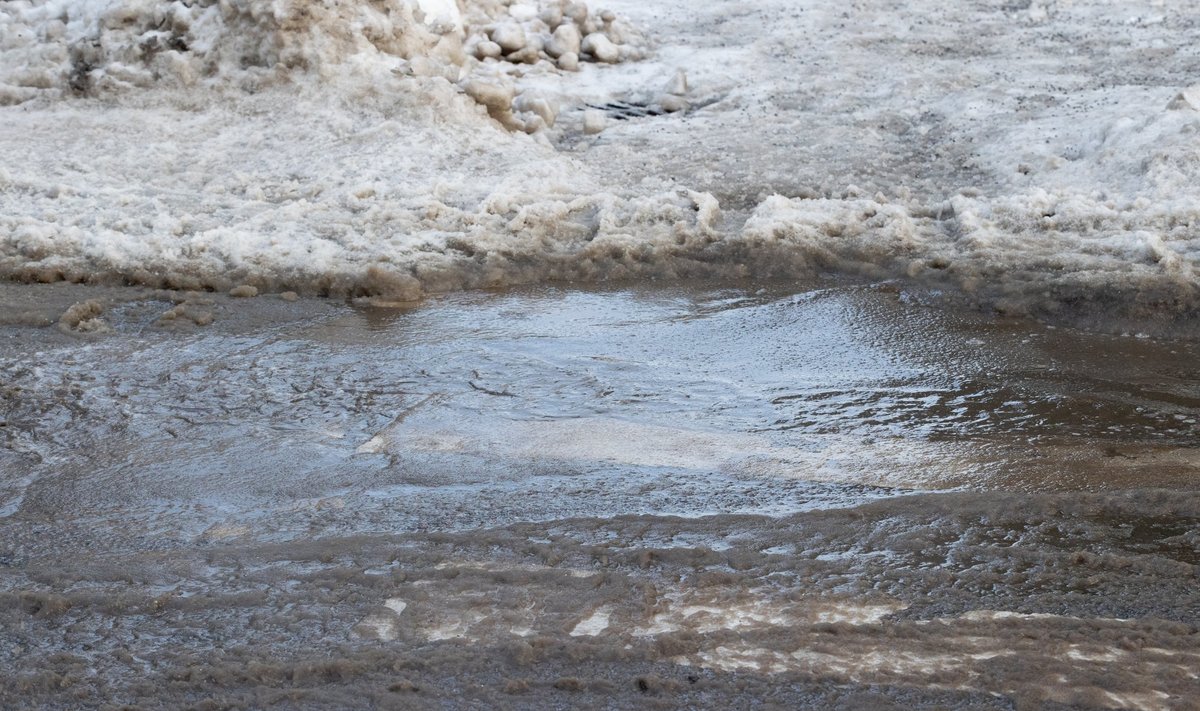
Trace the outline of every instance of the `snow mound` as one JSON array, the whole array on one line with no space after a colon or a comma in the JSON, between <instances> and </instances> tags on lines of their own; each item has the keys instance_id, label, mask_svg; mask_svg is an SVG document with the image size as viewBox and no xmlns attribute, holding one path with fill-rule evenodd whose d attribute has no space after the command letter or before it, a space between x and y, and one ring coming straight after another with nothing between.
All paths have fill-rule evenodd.
<instances>
[{"instance_id":1,"label":"snow mound","mask_svg":"<svg viewBox=\"0 0 1200 711\"><path fill-rule=\"evenodd\" d=\"M821 3L762 0L751 13L714 0L681 7L613 0L649 30L644 33L614 13L562 0L19 0L0 4L0 106L8 129L0 137L0 276L18 279L123 282L187 289L249 287L314 294L414 298L428 292L551 281L707 277L793 277L828 271L953 288L984 306L1010 313L1093 315L1102 327L1193 319L1200 310L1200 93L1195 84L1196 44L1175 41L1195 23L1183 9L1098 0L1006 6L920 2L857 8L854 17ZM881 82L883 65L898 78Z\"/></svg>"},{"instance_id":2,"label":"snow mound","mask_svg":"<svg viewBox=\"0 0 1200 711\"><path fill-rule=\"evenodd\" d=\"M356 58L368 57L389 69L416 56L436 56L448 62L460 61L461 45L451 27L419 21L420 6L401 0L380 0L376 2L324 2L320 0L197 0L193 2L152 0L92 0L85 2L50 0L43 2L13 2L0 9L0 32L5 71L2 81L18 93L32 89L88 94L161 85L191 86L216 80L252 90L297 71L326 74Z\"/></svg>"},{"instance_id":3,"label":"snow mound","mask_svg":"<svg viewBox=\"0 0 1200 711\"><path fill-rule=\"evenodd\" d=\"M579 60L613 62L644 56L642 35L611 13L591 16L585 4L551 2L543 7L475 1L464 14L453 0L100 0L18 0L0 5L0 104L20 103L40 96L101 95L137 88L230 86L253 92L272 84L315 77L333 86L348 75L396 72L461 80L481 62L563 65L576 70Z\"/></svg>"}]
</instances>

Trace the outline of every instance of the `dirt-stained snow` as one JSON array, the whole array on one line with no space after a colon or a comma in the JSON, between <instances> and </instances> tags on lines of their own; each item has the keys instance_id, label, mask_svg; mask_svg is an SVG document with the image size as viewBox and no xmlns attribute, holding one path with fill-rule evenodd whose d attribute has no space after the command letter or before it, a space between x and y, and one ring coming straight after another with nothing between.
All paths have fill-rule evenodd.
<instances>
[{"instance_id":1,"label":"dirt-stained snow","mask_svg":"<svg viewBox=\"0 0 1200 711\"><path fill-rule=\"evenodd\" d=\"M429 292L540 282L757 275L796 277L826 270L914 280L962 291L984 306L1054 317L1093 316L1163 326L1188 317L1198 304L1196 265L1198 73L1195 15L1180 4L1145 2L926 2L687 4L614 3L612 12L575 3L443 4L280 2L12 2L0 9L4 132L0 136L0 272L26 280L127 281L156 286L226 289L241 284L313 294L380 294L407 300ZM561 67L565 55L584 59L577 71Z\"/></svg>"}]
</instances>

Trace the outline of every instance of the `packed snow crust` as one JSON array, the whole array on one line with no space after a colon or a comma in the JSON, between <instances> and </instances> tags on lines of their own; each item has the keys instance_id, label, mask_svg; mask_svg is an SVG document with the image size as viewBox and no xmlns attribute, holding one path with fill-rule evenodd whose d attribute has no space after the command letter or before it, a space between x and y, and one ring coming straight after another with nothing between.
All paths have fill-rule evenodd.
<instances>
[{"instance_id":1,"label":"packed snow crust","mask_svg":"<svg viewBox=\"0 0 1200 711\"><path fill-rule=\"evenodd\" d=\"M1185 8L1162 2L861 2L842 7L774 0L738 7L708 0L686 6L616 1L611 11L560 2L356 0L21 0L0 6L0 273L16 279L125 282L193 289L253 285L261 290L414 299L427 292L551 281L805 275L819 270L910 280L958 289L987 306L1020 313L1082 312L1133 320L1187 318L1200 306L1200 89L1197 21Z\"/></svg>"}]
</instances>

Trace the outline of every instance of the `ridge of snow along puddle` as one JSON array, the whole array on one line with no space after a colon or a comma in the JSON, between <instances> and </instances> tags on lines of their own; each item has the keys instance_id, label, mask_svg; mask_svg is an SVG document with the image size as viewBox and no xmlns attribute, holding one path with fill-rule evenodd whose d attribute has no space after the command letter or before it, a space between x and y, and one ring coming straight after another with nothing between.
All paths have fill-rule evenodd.
<instances>
[{"instance_id":1,"label":"ridge of snow along puddle","mask_svg":"<svg viewBox=\"0 0 1200 711\"><path fill-rule=\"evenodd\" d=\"M807 99L789 104L781 76L807 55L762 55L797 33L806 36L831 21L817 4L805 3L790 20L773 1L762 5L766 20L750 34L728 28L727 10L702 2L691 19L673 9L608 11L573 2L331 2L46 0L7 3L0 10L0 109L8 128L0 142L0 276L37 281L127 282L186 289L255 286L258 290L413 299L430 292L544 282L805 275L824 270L952 287L989 308L1047 316L1094 315L1115 329L1132 321L1165 327L1190 319L1200 304L1196 271L1200 116L1189 81L1144 88L1072 86L1020 120L1004 118L1007 96L973 75L909 93L885 91L861 69L876 53L895 52L905 81L931 81L946 70L905 30L902 47L872 44L868 25L853 22L797 51L839 58L825 73L798 78ZM1034 99L1038 73L1074 71L1051 32L1099 22L1111 8L1098 0L1053 8L1045 17L916 3L908 12L931 23L920 41L943 41L939 31L976 21L995 47L1038 40L1043 57L988 57ZM640 96L663 117L608 124L586 107ZM842 114L871 128L880 153L863 159L836 128L818 126ZM1177 12L1160 10L1165 20L1124 26L1151 45L1188 35ZM940 131L970 165L934 167L944 145L904 158L901 150ZM799 135L829 160L770 147L780 129ZM691 47L688 33L726 38L721 48ZM871 7L871 20L898 20L894 10ZM678 154L674 145L692 145L696 158ZM888 121L909 122L891 137ZM867 187L838 181L843 172Z\"/></svg>"}]
</instances>

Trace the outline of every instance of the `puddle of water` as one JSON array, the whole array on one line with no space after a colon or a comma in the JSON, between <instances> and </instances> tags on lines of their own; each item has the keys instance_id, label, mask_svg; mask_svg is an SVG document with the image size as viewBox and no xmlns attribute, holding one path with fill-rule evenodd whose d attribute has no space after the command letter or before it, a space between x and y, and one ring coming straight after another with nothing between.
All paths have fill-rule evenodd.
<instances>
[{"instance_id":1,"label":"puddle of water","mask_svg":"<svg viewBox=\"0 0 1200 711\"><path fill-rule=\"evenodd\" d=\"M299 304L291 318L245 327L235 318L192 333L172 333L114 319L114 333L0 359L9 390L3 431L9 450L24 453L25 477L9 478L0 511L120 521L139 519L186 534L284 536L332 524L340 531L457 528L580 515L768 513L843 506L908 491L952 488L1067 489L1194 485L1200 394L1200 353L1194 343L1100 336L939 307L885 285L813 288L576 290L551 289L451 295L410 310ZM155 516L181 504L184 510L163 521ZM38 483L53 470L53 489Z\"/></svg>"}]
</instances>

